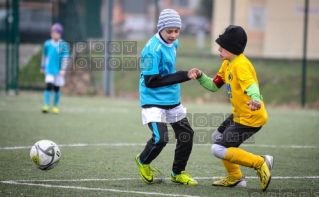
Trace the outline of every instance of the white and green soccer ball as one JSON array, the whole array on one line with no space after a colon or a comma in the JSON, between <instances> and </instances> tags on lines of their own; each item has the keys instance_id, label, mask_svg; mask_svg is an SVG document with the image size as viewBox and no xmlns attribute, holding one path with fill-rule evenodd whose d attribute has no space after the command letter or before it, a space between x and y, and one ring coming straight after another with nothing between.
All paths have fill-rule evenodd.
<instances>
[{"instance_id":1,"label":"white and green soccer ball","mask_svg":"<svg viewBox=\"0 0 319 197\"><path fill-rule=\"evenodd\" d=\"M60 160L61 156L61 152L57 144L49 140L43 140L36 142L32 147L30 151L30 157L32 161L36 166L38 169L45 170L50 170L57 166Z\"/></svg>"}]
</instances>

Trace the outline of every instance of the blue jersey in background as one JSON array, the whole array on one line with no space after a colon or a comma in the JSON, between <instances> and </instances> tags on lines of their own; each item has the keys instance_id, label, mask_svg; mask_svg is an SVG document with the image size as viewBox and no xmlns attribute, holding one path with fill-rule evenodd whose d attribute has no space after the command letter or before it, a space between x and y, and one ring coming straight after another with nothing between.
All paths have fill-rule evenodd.
<instances>
[{"instance_id":1,"label":"blue jersey in background","mask_svg":"<svg viewBox=\"0 0 319 197\"><path fill-rule=\"evenodd\" d=\"M43 55L46 59L45 60L45 74L55 75L59 75L61 68L61 62L62 58L70 57L69 56L69 49L63 40L58 40L60 41L56 42L52 39L48 40L44 43L43 53Z\"/></svg>"}]
</instances>

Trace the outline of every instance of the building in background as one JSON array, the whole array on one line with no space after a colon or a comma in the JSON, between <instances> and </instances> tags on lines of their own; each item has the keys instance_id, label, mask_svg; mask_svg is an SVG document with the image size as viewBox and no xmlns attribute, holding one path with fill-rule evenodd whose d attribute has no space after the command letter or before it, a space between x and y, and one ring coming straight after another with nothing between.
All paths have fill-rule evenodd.
<instances>
[{"instance_id":1,"label":"building in background","mask_svg":"<svg viewBox=\"0 0 319 197\"><path fill-rule=\"evenodd\" d=\"M243 0L235 1L234 24L242 26L246 31L248 35L248 43L245 52L248 56L253 57L288 59L302 59L304 23L304 0L291 0L287 1L269 0ZM308 42L307 55L308 59L319 59L319 41L318 37L319 33L319 0L310 0L309 9L308 36ZM231 0L215 0L214 3L213 20L212 37L217 38L221 31L230 24L231 8ZM218 46L214 41L215 39L212 39L212 54L218 54Z\"/></svg>"},{"instance_id":2,"label":"building in background","mask_svg":"<svg viewBox=\"0 0 319 197\"><path fill-rule=\"evenodd\" d=\"M195 34L194 29L194 25L203 23L207 26L210 22L203 17L195 16L199 6L200 0L133 0L114 0L114 10L113 8L114 16L113 14L114 31L115 35L132 39L136 39L148 37L153 34L157 31L156 26L159 14L160 11L167 8L175 9L181 16L183 22L182 29L184 34Z\"/></svg>"}]
</instances>

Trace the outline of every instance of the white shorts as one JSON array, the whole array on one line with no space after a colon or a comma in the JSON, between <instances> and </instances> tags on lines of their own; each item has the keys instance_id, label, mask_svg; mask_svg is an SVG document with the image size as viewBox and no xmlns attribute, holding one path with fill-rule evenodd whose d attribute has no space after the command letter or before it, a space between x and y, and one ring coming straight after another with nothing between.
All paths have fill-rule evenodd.
<instances>
[{"instance_id":1,"label":"white shorts","mask_svg":"<svg viewBox=\"0 0 319 197\"><path fill-rule=\"evenodd\" d=\"M49 74L45 75L45 83L51 83L55 86L62 87L60 86L64 86L65 82L64 76L58 75L52 75Z\"/></svg>"},{"instance_id":2,"label":"white shorts","mask_svg":"<svg viewBox=\"0 0 319 197\"><path fill-rule=\"evenodd\" d=\"M180 105L174 108L167 110L156 107L147 108L143 108L142 111L142 120L143 124L147 124L151 122L152 122L173 123L178 121L181 120L186 117L186 108L184 108L180 103Z\"/></svg>"}]
</instances>

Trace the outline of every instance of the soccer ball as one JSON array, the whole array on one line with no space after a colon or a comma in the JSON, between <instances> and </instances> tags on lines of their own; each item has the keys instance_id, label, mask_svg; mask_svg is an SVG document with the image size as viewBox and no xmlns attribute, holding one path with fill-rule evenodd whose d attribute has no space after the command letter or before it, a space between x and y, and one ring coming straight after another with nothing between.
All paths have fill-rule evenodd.
<instances>
[{"instance_id":1,"label":"soccer ball","mask_svg":"<svg viewBox=\"0 0 319 197\"><path fill-rule=\"evenodd\" d=\"M45 170L50 170L57 166L57 165L60 160L61 156L61 152L57 144L49 140L42 140L37 142L32 146L32 147L30 151L30 157L33 163L35 164L38 169Z\"/></svg>"}]
</instances>

